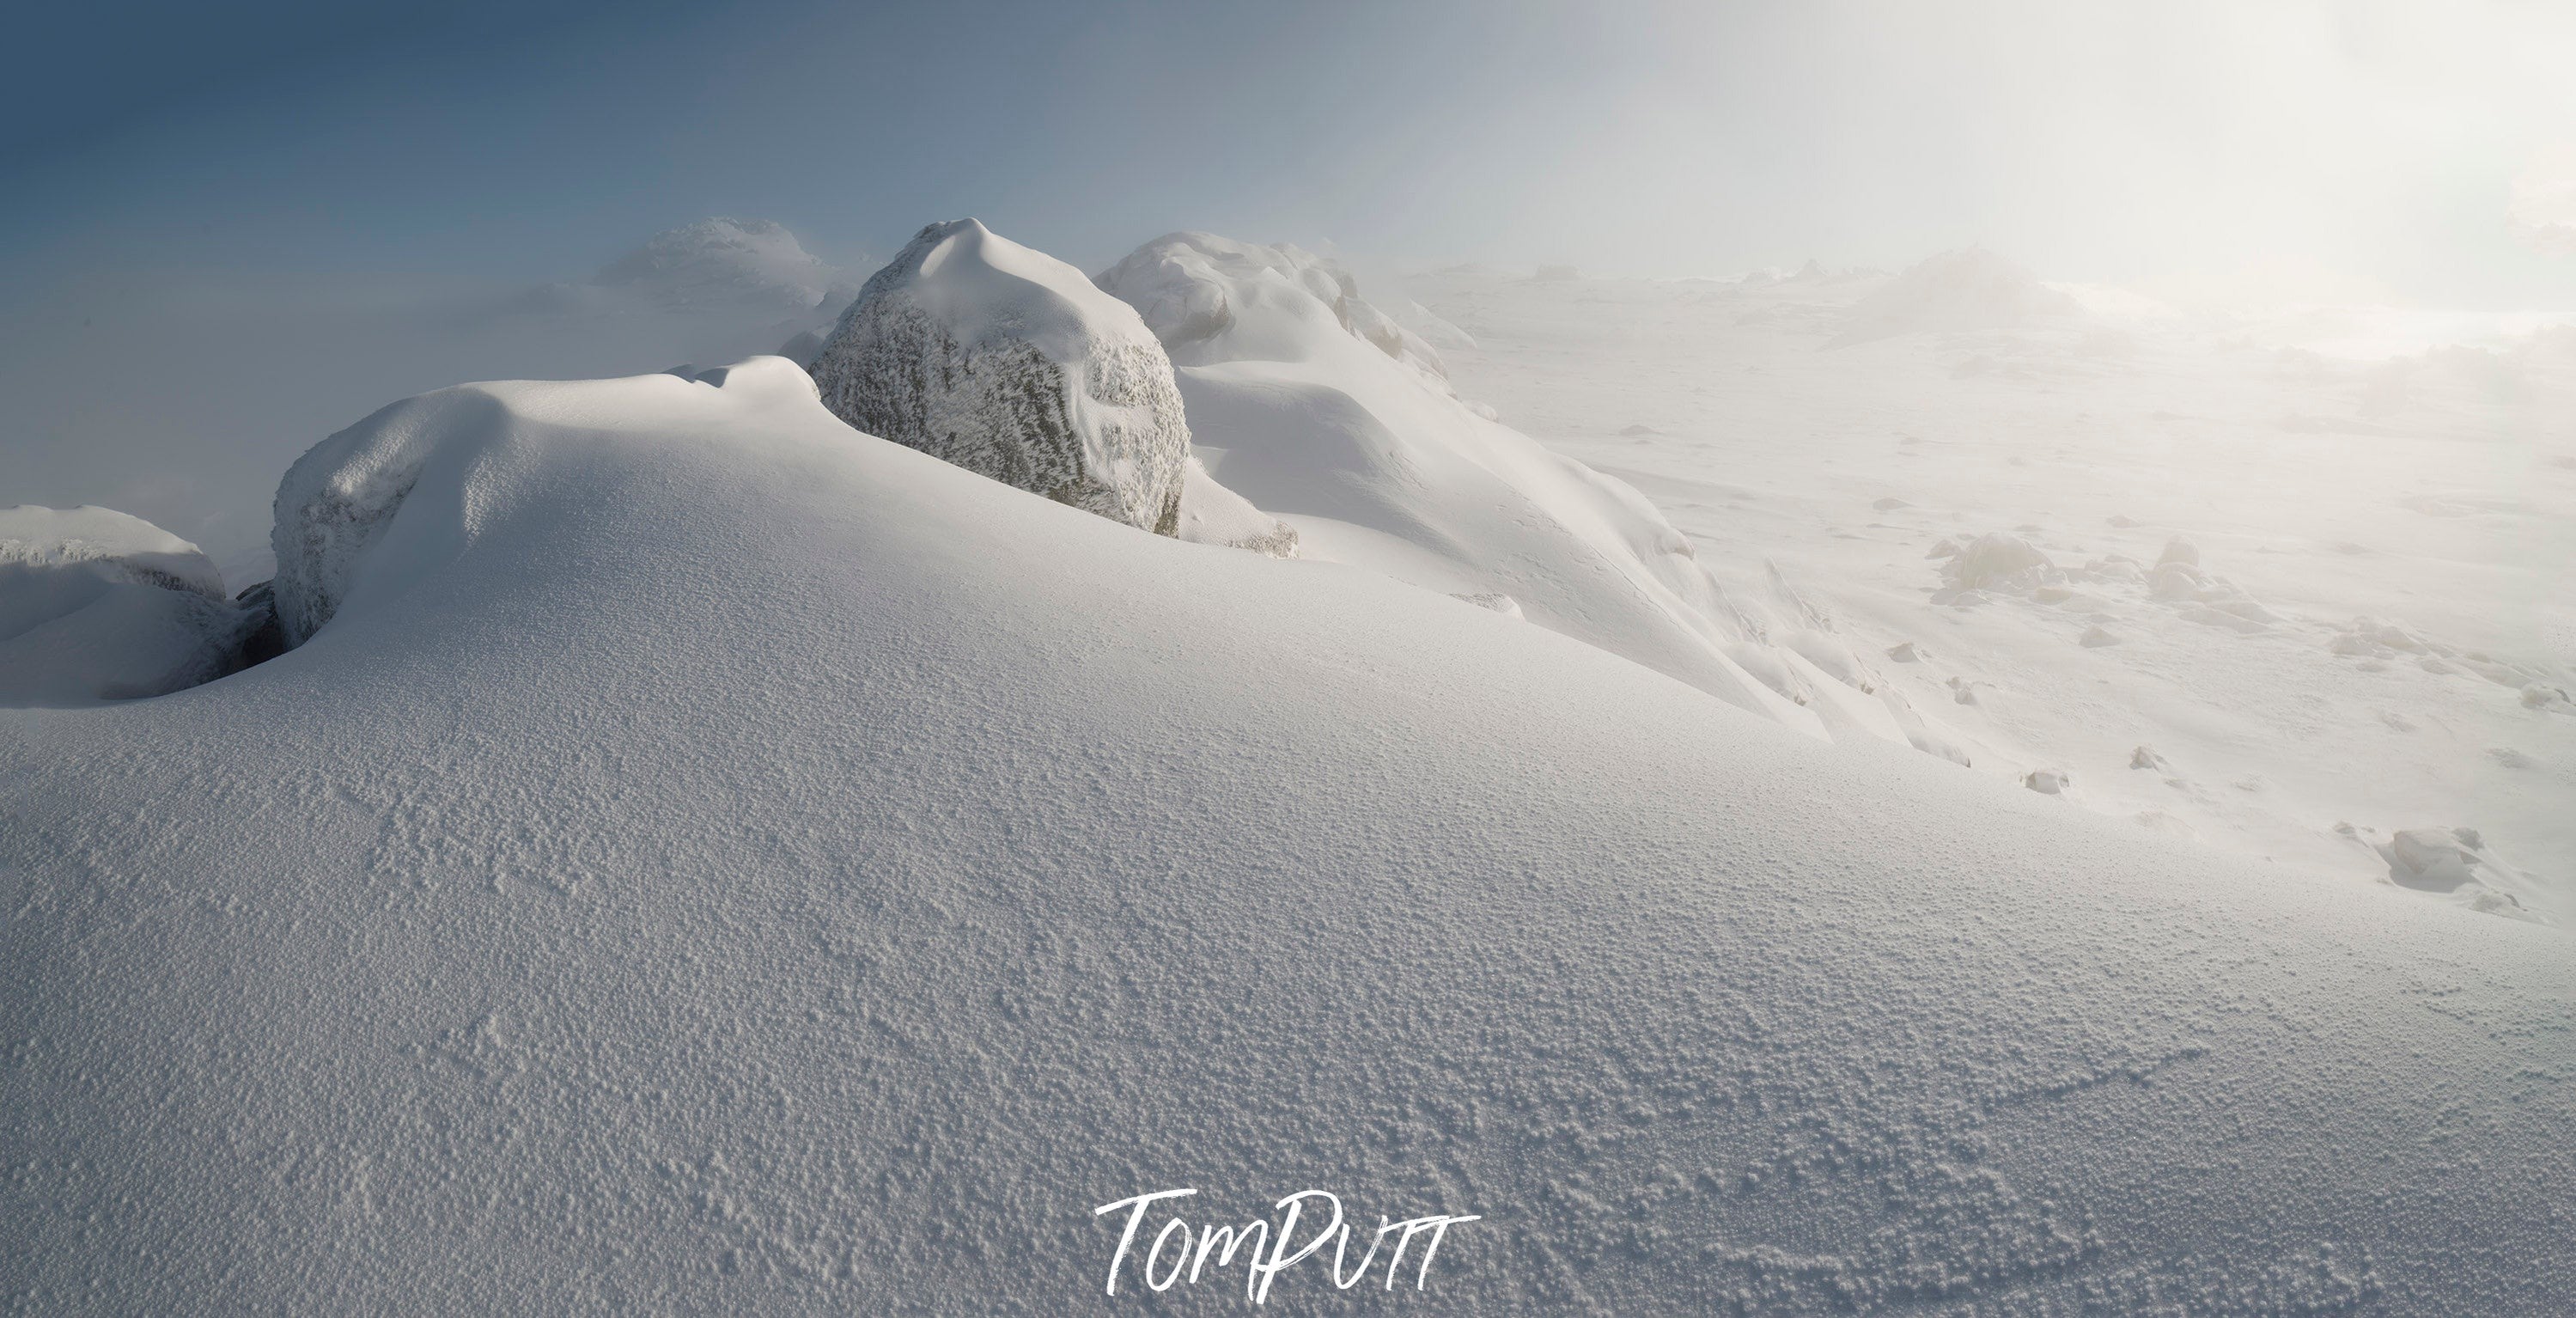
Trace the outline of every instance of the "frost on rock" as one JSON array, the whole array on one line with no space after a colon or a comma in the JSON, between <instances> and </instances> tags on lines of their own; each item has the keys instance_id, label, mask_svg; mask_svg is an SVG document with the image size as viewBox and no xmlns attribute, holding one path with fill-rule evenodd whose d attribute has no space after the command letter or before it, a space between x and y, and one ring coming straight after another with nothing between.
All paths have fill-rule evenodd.
<instances>
[{"instance_id":1,"label":"frost on rock","mask_svg":"<svg viewBox=\"0 0 2576 1318\"><path fill-rule=\"evenodd\" d=\"M239 667L246 615L230 603L215 567L196 546L136 517L91 505L67 510L21 505L0 510L0 706L60 705L155 696L203 683Z\"/></svg>"},{"instance_id":2,"label":"frost on rock","mask_svg":"<svg viewBox=\"0 0 2576 1318\"><path fill-rule=\"evenodd\" d=\"M1952 590L2026 591L2058 578L2059 572L2044 552L2017 536L2000 532L1983 535L1949 555L1942 574Z\"/></svg>"},{"instance_id":3,"label":"frost on rock","mask_svg":"<svg viewBox=\"0 0 2576 1318\"><path fill-rule=\"evenodd\" d=\"M1027 491L1159 534L1178 534L1190 435L1168 357L1133 309L1097 289L1075 268L992 234L976 220L966 219L925 227L893 261L871 278L821 348L812 368L826 407L850 425Z\"/></svg>"},{"instance_id":4,"label":"frost on rock","mask_svg":"<svg viewBox=\"0 0 2576 1318\"><path fill-rule=\"evenodd\" d=\"M1248 500L1219 483L1195 451L1186 458L1177 533L1181 540L1250 550L1280 558L1293 558L1297 555L1298 533L1286 523L1259 510Z\"/></svg>"}]
</instances>

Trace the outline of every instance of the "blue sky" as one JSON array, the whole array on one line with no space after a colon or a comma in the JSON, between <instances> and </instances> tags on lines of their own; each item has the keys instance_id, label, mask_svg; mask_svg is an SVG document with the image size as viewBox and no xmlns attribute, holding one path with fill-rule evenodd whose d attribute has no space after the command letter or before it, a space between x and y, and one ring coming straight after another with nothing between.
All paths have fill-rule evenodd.
<instances>
[{"instance_id":1,"label":"blue sky","mask_svg":"<svg viewBox=\"0 0 2576 1318\"><path fill-rule=\"evenodd\" d=\"M572 4L557 0L378 6L251 0L233 5L56 6L22 19L0 68L0 272L13 280L93 268L396 272L526 281L578 275L658 230L714 213L778 218L829 259L887 253L922 222L966 213L1091 268L1176 226L1322 244L1389 261L1567 262L1618 273L1709 273L1804 259L1887 265L1979 240L2057 277L2171 283L2195 277L2473 305L2576 305L2576 263L2520 249L2501 224L2510 179L2545 144L2576 138L2576 22L2562 6L2515 3L2042 4L2038 3L1554 4L1405 0L1368 4Z\"/></svg>"}]
</instances>

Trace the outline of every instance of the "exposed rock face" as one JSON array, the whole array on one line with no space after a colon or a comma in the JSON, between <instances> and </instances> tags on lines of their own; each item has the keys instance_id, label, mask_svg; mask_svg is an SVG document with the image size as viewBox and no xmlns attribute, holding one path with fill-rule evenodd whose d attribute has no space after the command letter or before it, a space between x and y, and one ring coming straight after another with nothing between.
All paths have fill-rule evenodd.
<instances>
[{"instance_id":1,"label":"exposed rock face","mask_svg":"<svg viewBox=\"0 0 2576 1318\"><path fill-rule=\"evenodd\" d=\"M1180 529L1189 433L1169 357L1132 308L1096 288L1075 268L992 234L974 219L928 226L865 287L823 346L812 370L827 408L862 431L927 452L990 478L1159 534L1176 535Z\"/></svg>"},{"instance_id":2,"label":"exposed rock face","mask_svg":"<svg viewBox=\"0 0 2576 1318\"><path fill-rule=\"evenodd\" d=\"M0 706L65 705L160 695L209 681L241 666L242 640L257 624L227 598L218 573L197 547L135 517L92 505L68 510L23 506L0 510Z\"/></svg>"}]
</instances>

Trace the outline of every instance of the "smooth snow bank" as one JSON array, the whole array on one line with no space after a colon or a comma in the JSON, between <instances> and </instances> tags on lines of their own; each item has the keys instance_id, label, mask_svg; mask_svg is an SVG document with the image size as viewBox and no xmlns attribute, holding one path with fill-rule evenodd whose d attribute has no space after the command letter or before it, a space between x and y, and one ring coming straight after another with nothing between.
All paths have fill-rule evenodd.
<instances>
[{"instance_id":1,"label":"smooth snow bank","mask_svg":"<svg viewBox=\"0 0 2576 1318\"><path fill-rule=\"evenodd\" d=\"M1764 716L1816 733L1890 739L1956 758L1938 727L1889 690L1840 639L1829 614L1729 598L1697 562L1693 545L1630 486L1550 451L1459 401L1427 344L1372 336L1382 321L1344 271L1294 247L1267 248L1200 233L1178 233L1148 244L1099 277L1099 285L1134 305L1172 353L1197 439L1225 450L1224 480L1254 503L1297 524L1306 555L1365 566L1448 595L1510 597L1533 622L1624 656Z\"/></svg>"},{"instance_id":2,"label":"smooth snow bank","mask_svg":"<svg viewBox=\"0 0 2576 1318\"><path fill-rule=\"evenodd\" d=\"M1178 520L1177 539L1240 548L1284 558L1297 556L1298 536L1294 528L1262 511L1240 495L1220 484L1203 458L1213 456L1222 462L1223 450L1196 450L1187 458Z\"/></svg>"},{"instance_id":3,"label":"smooth snow bank","mask_svg":"<svg viewBox=\"0 0 2576 1318\"><path fill-rule=\"evenodd\" d=\"M1844 328L1824 346L1840 347L1912 332L2010 329L2035 324L2072 322L2083 317L2083 309L2073 296L2044 284L2024 268L1981 247L1942 253L1919 262L1852 305Z\"/></svg>"},{"instance_id":4,"label":"smooth snow bank","mask_svg":"<svg viewBox=\"0 0 2576 1318\"><path fill-rule=\"evenodd\" d=\"M1462 1313L2551 1313L2576 1286L2559 1207L2576 1198L2576 1042L2565 936L2110 832L2060 801L1868 746L1820 747L1565 637L1348 568L1203 550L1129 532L843 427L783 360L690 378L474 386L404 405L418 476L309 643L251 671L162 700L0 720L0 896L12 990L2 997L0 1257L24 1311L1075 1313L1099 1306L1117 1227L1094 1207L1151 1190L1194 1186L1189 1221L1248 1221L1293 1190L1330 1189L1356 1218L1467 1213L1411 1303ZM1280 1275L1273 1308L1337 1305L1319 1258ZM1242 1305L1242 1268L1211 1266L1198 1308Z\"/></svg>"},{"instance_id":5,"label":"smooth snow bank","mask_svg":"<svg viewBox=\"0 0 2576 1318\"><path fill-rule=\"evenodd\" d=\"M244 630L242 614L230 604L217 569L196 546L136 517L92 505L68 510L21 505L0 510L0 706L61 705L154 696L208 681L233 667Z\"/></svg>"},{"instance_id":6,"label":"smooth snow bank","mask_svg":"<svg viewBox=\"0 0 2576 1318\"><path fill-rule=\"evenodd\" d=\"M868 283L821 348L812 368L826 406L853 426L924 451L1005 483L1159 534L1176 533L1190 435L1165 351L1128 306L1100 292L1075 268L993 234L976 220L930 225Z\"/></svg>"}]
</instances>

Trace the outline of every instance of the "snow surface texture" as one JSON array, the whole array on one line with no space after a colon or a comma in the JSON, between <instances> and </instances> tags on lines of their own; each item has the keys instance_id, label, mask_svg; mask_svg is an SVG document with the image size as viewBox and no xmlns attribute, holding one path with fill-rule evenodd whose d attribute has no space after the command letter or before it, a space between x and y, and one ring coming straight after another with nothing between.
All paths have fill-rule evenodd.
<instances>
[{"instance_id":1,"label":"snow surface texture","mask_svg":"<svg viewBox=\"0 0 2576 1318\"><path fill-rule=\"evenodd\" d=\"M2015 783L2043 769L2069 775L2060 802L2266 862L2519 917L2576 920L2576 589L2576 329L2533 327L2490 348L2390 349L2460 328L2448 321L2409 329L2375 313L2192 314L2086 289L2087 313L1970 329L1921 328L1819 352L1889 306L1923 301L1922 271L1820 282L1616 281L1539 284L1497 273L1451 270L1406 287L1482 345L1446 354L1453 378L1549 445L1633 483L1700 546L1699 561L1740 599L1757 598L1776 565L1862 654L1887 657L1872 679L1942 713L1975 772ZM2404 830L2448 837L2464 827L2483 839L2468 883L2448 890L2415 882L2385 854Z\"/></svg>"},{"instance_id":2,"label":"snow surface texture","mask_svg":"<svg viewBox=\"0 0 2576 1318\"><path fill-rule=\"evenodd\" d=\"M1172 353L1197 438L1223 450L1227 484L1297 527L1306 556L1360 565L1460 598L1505 598L1528 620L1615 652L1744 708L1819 735L1857 735L1907 743L1956 759L1947 737L1906 700L1884 696L1872 670L1837 639L1829 616L1808 608L1784 579L1768 594L1778 608L1727 596L1693 558L1693 546L1636 491L1490 420L1455 395L1437 352L1365 303L1349 275L1295 246L1261 247L1197 232L1153 241L1098 278L1101 286L1132 303Z\"/></svg>"},{"instance_id":3,"label":"snow surface texture","mask_svg":"<svg viewBox=\"0 0 2576 1318\"><path fill-rule=\"evenodd\" d=\"M309 464L314 487L367 488L389 447L417 456L408 498L361 551L331 621L278 660L160 700L0 719L0 900L13 988L0 1002L0 1273L13 1311L1035 1313L1153 1307L1100 1294L1116 1233L1090 1210L1143 1190L1198 1186L1191 1221L1249 1220L1290 1190L1330 1188L1358 1214L1481 1213L1449 1236L1424 1292L1332 1291L1319 1267L1282 1274L1273 1308L1396 1306L1451 1313L2553 1313L2576 1285L2566 1217L2576 1197L2576 1012L2563 933L2213 857L1909 753L1818 745L1550 631L1345 567L1214 551L1135 534L845 428L783 358L702 376L466 387L392 408ZM1239 1267L1165 1299L1209 1313L1243 1305Z\"/></svg>"},{"instance_id":4,"label":"snow surface texture","mask_svg":"<svg viewBox=\"0 0 2576 1318\"><path fill-rule=\"evenodd\" d=\"M1177 534L1190 435L1165 351L1128 306L1100 292L1076 269L993 234L976 220L930 225L868 282L821 350L812 369L827 408L857 428L916 448L1004 483L1158 534Z\"/></svg>"},{"instance_id":5,"label":"snow surface texture","mask_svg":"<svg viewBox=\"0 0 2576 1318\"><path fill-rule=\"evenodd\" d=\"M233 668L249 623L227 598L219 573L197 547L139 519L94 505L65 510L20 505L0 510L0 706L67 705L161 695L212 679Z\"/></svg>"}]
</instances>

